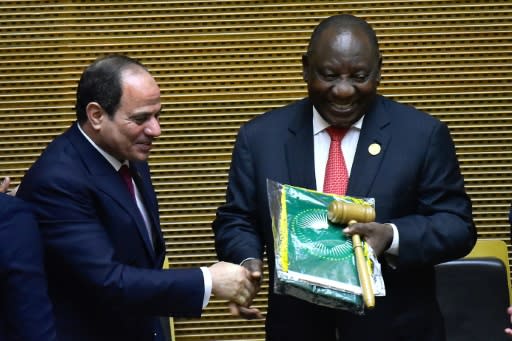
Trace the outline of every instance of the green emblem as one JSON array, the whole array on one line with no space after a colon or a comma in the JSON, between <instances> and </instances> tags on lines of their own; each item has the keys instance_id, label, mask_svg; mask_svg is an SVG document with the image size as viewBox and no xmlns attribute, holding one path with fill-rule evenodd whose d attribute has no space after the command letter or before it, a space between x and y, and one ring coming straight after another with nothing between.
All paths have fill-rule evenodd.
<instances>
[{"instance_id":1,"label":"green emblem","mask_svg":"<svg viewBox=\"0 0 512 341\"><path fill-rule=\"evenodd\" d=\"M290 225L292 235L294 235L301 244L307 246L304 251L313 256L323 259L333 261L338 261L349 260L353 254L351 241L343 236L342 230L340 226L336 226L330 223L327 218L327 211L323 208L315 208L311 209L305 209L293 217Z\"/></svg>"}]
</instances>

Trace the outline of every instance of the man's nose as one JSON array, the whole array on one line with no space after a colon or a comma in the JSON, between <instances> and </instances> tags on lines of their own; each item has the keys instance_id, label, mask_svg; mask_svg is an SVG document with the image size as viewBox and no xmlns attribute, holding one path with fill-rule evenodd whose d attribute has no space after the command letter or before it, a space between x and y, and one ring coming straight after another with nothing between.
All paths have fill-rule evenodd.
<instances>
[{"instance_id":1,"label":"man's nose","mask_svg":"<svg viewBox=\"0 0 512 341\"><path fill-rule=\"evenodd\" d=\"M161 133L161 127L160 129L159 119L156 117L151 117L153 118L149 119L147 123L144 131L146 135L154 137L158 137Z\"/></svg>"},{"instance_id":2,"label":"man's nose","mask_svg":"<svg viewBox=\"0 0 512 341\"><path fill-rule=\"evenodd\" d=\"M351 82L345 79L338 79L333 86L332 90L336 97L348 97L352 96L355 92L355 88Z\"/></svg>"}]
</instances>

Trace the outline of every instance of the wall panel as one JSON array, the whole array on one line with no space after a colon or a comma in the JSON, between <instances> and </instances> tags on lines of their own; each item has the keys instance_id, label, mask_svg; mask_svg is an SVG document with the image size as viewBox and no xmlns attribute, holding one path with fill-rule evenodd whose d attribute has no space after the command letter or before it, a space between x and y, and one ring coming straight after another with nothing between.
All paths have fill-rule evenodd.
<instances>
[{"instance_id":1,"label":"wall panel","mask_svg":"<svg viewBox=\"0 0 512 341\"><path fill-rule=\"evenodd\" d=\"M151 1L21 0L0 2L0 174L11 176L16 184L47 143L74 120L74 93L81 70L98 56L110 53L123 53L139 59L149 67L162 89L163 112L161 117L163 133L150 159L155 184L161 205L161 214L171 266L208 265L215 260L210 224L216 207L223 202L232 145L240 125L267 110L290 102L307 94L301 76L300 59L313 28L323 17L346 11L364 17L376 28L384 58L381 93L424 110L447 122L453 135L469 193L472 199L479 238L501 238L510 245L507 214L511 199L512 131L512 57L512 4L509 0L357 1ZM202 319L175 320L176 340L263 340L262 321L243 321L229 315L224 303L214 300L206 310ZM264 310L266 295L258 296L256 305Z\"/></svg>"}]
</instances>

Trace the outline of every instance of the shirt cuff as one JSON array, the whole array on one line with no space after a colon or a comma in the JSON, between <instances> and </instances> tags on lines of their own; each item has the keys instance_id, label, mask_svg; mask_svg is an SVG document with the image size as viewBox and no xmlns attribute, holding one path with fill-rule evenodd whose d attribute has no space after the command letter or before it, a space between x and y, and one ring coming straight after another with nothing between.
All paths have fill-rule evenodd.
<instances>
[{"instance_id":1,"label":"shirt cuff","mask_svg":"<svg viewBox=\"0 0 512 341\"><path fill-rule=\"evenodd\" d=\"M210 271L207 267L200 267L201 270L203 274L204 284L204 291L205 289L203 300L203 310L208 304L211 296L212 288L212 280L211 276Z\"/></svg>"},{"instance_id":2,"label":"shirt cuff","mask_svg":"<svg viewBox=\"0 0 512 341\"><path fill-rule=\"evenodd\" d=\"M387 224L392 227L393 231L393 237L392 242L389 248L385 252L392 255L397 256L398 256L399 252L399 235L398 230L395 224L389 223Z\"/></svg>"},{"instance_id":3,"label":"shirt cuff","mask_svg":"<svg viewBox=\"0 0 512 341\"><path fill-rule=\"evenodd\" d=\"M247 258L241 261L239 265L242 266L243 266L243 265L246 261L255 259L257 258L252 257L248 257L250 258Z\"/></svg>"}]
</instances>

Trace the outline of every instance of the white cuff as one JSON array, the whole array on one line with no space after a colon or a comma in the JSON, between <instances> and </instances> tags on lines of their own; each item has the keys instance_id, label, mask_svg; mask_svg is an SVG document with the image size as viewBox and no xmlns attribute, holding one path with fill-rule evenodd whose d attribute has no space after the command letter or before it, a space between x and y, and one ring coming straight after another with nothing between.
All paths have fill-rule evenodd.
<instances>
[{"instance_id":1,"label":"white cuff","mask_svg":"<svg viewBox=\"0 0 512 341\"><path fill-rule=\"evenodd\" d=\"M395 224L389 223L387 224L392 227L393 231L393 237L392 242L389 248L385 252L392 255L397 256L398 256L399 252L399 235L398 230Z\"/></svg>"},{"instance_id":2,"label":"white cuff","mask_svg":"<svg viewBox=\"0 0 512 341\"><path fill-rule=\"evenodd\" d=\"M205 289L203 300L203 310L208 304L211 296L212 288L212 280L211 276L210 271L207 267L200 267L201 270L203 274L204 284L204 291Z\"/></svg>"}]
</instances>

